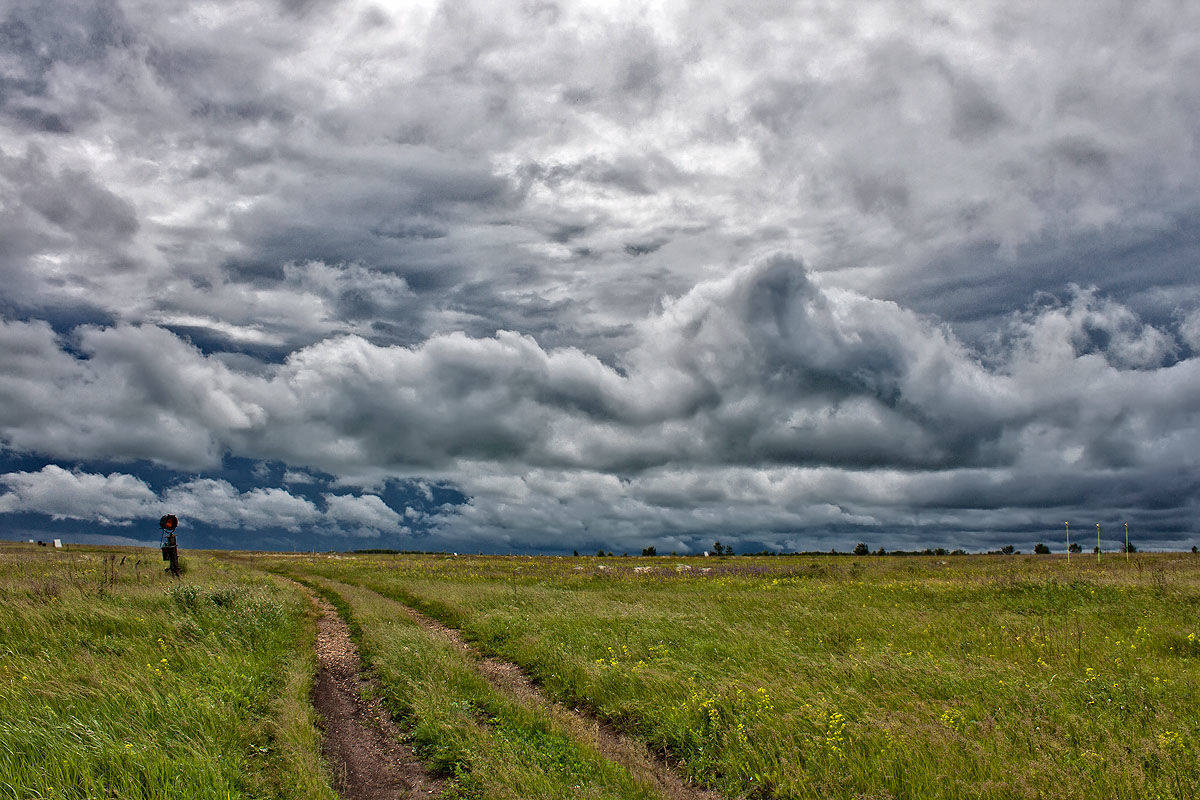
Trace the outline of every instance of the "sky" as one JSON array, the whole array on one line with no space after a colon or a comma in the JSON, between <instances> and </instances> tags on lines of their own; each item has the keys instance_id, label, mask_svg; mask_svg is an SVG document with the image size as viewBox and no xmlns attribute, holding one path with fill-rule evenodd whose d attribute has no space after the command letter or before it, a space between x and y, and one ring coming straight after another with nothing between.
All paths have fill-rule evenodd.
<instances>
[{"instance_id":1,"label":"sky","mask_svg":"<svg viewBox=\"0 0 1200 800\"><path fill-rule=\"evenodd\" d=\"M740 551L957 548L1065 546L1066 522L1089 548L1098 522L1104 549L1115 549L1125 530L1141 549L1188 549L1200 539L1200 3L1178 0L799 2L361 2L357 0L1 0L0 5L0 538L155 543L161 514L178 514L181 546L253 549L399 549L480 552L700 552L718 540Z\"/></svg>"}]
</instances>

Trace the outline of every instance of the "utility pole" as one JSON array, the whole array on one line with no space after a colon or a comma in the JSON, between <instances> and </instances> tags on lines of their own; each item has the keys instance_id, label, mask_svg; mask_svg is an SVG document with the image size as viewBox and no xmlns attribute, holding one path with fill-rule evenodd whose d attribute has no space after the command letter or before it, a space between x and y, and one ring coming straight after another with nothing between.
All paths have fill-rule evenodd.
<instances>
[{"instance_id":1,"label":"utility pole","mask_svg":"<svg viewBox=\"0 0 1200 800\"><path fill-rule=\"evenodd\" d=\"M1097 537L1097 547L1096 545L1097 562L1099 565L1100 561L1100 523L1096 523Z\"/></svg>"},{"instance_id":2,"label":"utility pole","mask_svg":"<svg viewBox=\"0 0 1200 800\"><path fill-rule=\"evenodd\" d=\"M1069 521L1065 521L1064 524L1066 528L1067 552L1067 563L1069 566L1070 549L1069 526Z\"/></svg>"}]
</instances>

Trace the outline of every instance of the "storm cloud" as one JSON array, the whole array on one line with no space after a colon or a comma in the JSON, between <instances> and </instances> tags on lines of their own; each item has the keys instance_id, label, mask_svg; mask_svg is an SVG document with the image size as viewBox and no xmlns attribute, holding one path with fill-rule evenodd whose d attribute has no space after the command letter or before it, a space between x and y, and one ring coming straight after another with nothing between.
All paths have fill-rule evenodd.
<instances>
[{"instance_id":1,"label":"storm cloud","mask_svg":"<svg viewBox=\"0 0 1200 800\"><path fill-rule=\"evenodd\" d=\"M117 527L166 507L226 531L279 527L310 543L326 532L402 543L417 534L459 549L560 549L567 531L590 547L692 549L705 539L791 549L858 541L986 545L1059 527L1066 516L1139 522L1147 542L1176 547L1195 535L1200 370L1199 195L1200 10L1173 2L945 5L883 2L849 8L823 3L747 8L737 4L314 4L310 5L18 1L0 11L0 462L1 520L79 519ZM467 500L418 511L373 492L397 479L454 486ZM282 464L277 485L235 486L230 458ZM156 489L111 465L153 464L170 476ZM313 488L295 476L320 473L344 488Z\"/></svg>"}]
</instances>

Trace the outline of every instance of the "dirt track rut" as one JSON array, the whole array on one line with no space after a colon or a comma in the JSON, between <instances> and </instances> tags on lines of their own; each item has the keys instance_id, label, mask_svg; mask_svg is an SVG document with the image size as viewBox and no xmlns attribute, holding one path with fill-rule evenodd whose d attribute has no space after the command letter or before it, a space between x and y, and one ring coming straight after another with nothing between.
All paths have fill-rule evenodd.
<instances>
[{"instance_id":1,"label":"dirt track rut","mask_svg":"<svg viewBox=\"0 0 1200 800\"><path fill-rule=\"evenodd\" d=\"M331 604L322 598L314 598L320 613L316 646L318 661L318 670L313 692L313 702L322 719L323 739L322 752L333 774L336 791L345 800L412 800L437 796L444 787L443 783L429 776L409 746L402 742L400 732L379 699L379 692L363 677L361 661L346 624Z\"/></svg>"}]
</instances>

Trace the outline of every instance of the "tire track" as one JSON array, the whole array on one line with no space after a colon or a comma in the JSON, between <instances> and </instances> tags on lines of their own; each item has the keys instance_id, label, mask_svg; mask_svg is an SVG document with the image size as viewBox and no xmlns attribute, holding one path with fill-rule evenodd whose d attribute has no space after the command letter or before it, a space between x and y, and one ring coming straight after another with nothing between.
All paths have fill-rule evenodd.
<instances>
[{"instance_id":1,"label":"tire track","mask_svg":"<svg viewBox=\"0 0 1200 800\"><path fill-rule=\"evenodd\" d=\"M331 770L337 792L345 800L413 800L439 795L444 788L444 783L430 776L409 746L401 741L401 733L382 704L377 687L363 676L361 660L346 623L327 600L314 596L313 601L320 613L316 643L318 670L312 696L314 705L320 715L323 733L322 752Z\"/></svg>"},{"instance_id":2,"label":"tire track","mask_svg":"<svg viewBox=\"0 0 1200 800\"><path fill-rule=\"evenodd\" d=\"M672 770L668 764L639 741L622 733L594 716L576 708L569 708L545 694L516 664L484 654L465 640L460 631L445 625L406 604L357 585L353 588L375 594L407 615L426 632L449 643L471 656L477 663L479 671L495 688L515 697L527 706L535 707L560 723L574 738L591 746L604 757L625 767L636 780L652 786L667 800L723 800L721 795L692 785ZM324 580L325 584L336 590L339 582Z\"/></svg>"}]
</instances>

